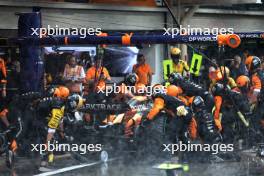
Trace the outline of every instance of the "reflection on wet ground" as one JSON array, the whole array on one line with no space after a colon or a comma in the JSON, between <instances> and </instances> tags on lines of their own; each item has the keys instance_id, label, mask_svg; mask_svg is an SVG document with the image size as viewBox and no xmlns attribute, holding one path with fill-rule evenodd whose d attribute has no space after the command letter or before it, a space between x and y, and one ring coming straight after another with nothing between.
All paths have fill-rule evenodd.
<instances>
[{"instance_id":1,"label":"reflection on wet ground","mask_svg":"<svg viewBox=\"0 0 264 176\"><path fill-rule=\"evenodd\" d=\"M160 163L160 161L155 161L155 158L137 160L133 160L131 156L129 158L121 157L107 163L96 163L89 166L66 172L59 173L55 175L72 176L157 176L166 176L165 171L158 170L153 168L154 164ZM226 161L218 163L197 163L197 162L189 164L190 168L188 172L179 171L177 175L190 176L259 176L264 175L264 160L261 159L255 156L257 154L248 152L244 152L240 154L241 160L239 161ZM0 158L0 176L7 176L11 175L18 176L27 176L39 174L41 173L38 170L38 166L39 161L35 159L18 158L19 160L16 164L16 166L13 173L5 167L4 162L4 158ZM58 169L70 167L82 164L81 162L73 158L69 155L64 155L57 159L52 171L58 171ZM87 160L86 163L94 163L96 160ZM55 172L50 174L54 175Z\"/></svg>"}]
</instances>

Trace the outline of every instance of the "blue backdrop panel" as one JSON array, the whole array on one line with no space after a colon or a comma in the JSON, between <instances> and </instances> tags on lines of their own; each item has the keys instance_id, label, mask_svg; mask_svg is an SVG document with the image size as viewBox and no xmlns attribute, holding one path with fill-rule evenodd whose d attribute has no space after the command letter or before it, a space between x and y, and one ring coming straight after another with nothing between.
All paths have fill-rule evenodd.
<instances>
[{"instance_id":1,"label":"blue backdrop panel","mask_svg":"<svg viewBox=\"0 0 264 176\"><path fill-rule=\"evenodd\" d=\"M41 50L39 45L38 44L34 45L28 45L27 41L20 44L21 69L21 91L23 92L34 91L38 91L42 90L43 84L43 78L44 72L43 61L41 57ZM26 13L20 14L18 24L18 36L23 38L24 37L34 37L38 38L37 34L33 36L31 35L33 31L31 28L40 28L41 26L41 14L37 12L33 12L35 13Z\"/></svg>"}]
</instances>

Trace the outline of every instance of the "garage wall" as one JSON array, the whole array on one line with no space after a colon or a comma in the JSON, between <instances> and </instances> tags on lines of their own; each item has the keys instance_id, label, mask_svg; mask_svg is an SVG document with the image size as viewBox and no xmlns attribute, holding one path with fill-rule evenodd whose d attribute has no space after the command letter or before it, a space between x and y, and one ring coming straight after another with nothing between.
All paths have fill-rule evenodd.
<instances>
[{"instance_id":1,"label":"garage wall","mask_svg":"<svg viewBox=\"0 0 264 176\"><path fill-rule=\"evenodd\" d=\"M134 11L117 11L89 10L67 9L63 8L59 9L53 8L41 8L42 16L42 20L44 28L48 25L55 27L56 24L60 27L91 27L96 28L100 27L104 30L147 30L162 29L164 25L164 12ZM32 12L32 8L26 7L12 7L0 6L0 18L1 22L0 25L0 29L17 29L17 25L18 17L16 13L28 12Z\"/></svg>"},{"instance_id":2,"label":"garage wall","mask_svg":"<svg viewBox=\"0 0 264 176\"><path fill-rule=\"evenodd\" d=\"M205 14L196 14L190 19L188 24L189 24L193 27L207 27L212 28L216 27L221 28L233 28L235 32L241 32L260 31L264 31L264 22L263 24L264 15L263 13L263 16L256 16L236 15L217 15L209 14L211 15Z\"/></svg>"},{"instance_id":3,"label":"garage wall","mask_svg":"<svg viewBox=\"0 0 264 176\"><path fill-rule=\"evenodd\" d=\"M80 10L76 9L56 8L42 8L43 26L51 25L52 26L59 25L59 27L68 27L72 26L81 27L100 27L106 30L123 30L127 29L134 30L147 30L162 29L164 24L164 11L143 11L109 11L85 9ZM251 12L244 12L243 15L236 12L228 14L221 13L213 14L214 11L207 12L199 9L198 12L187 23L194 27L211 27L209 28L218 27L233 27L238 32L264 30L264 25L263 20L264 16L264 12L260 12L255 14ZM33 11L31 7L14 7L2 6L0 5L0 29L17 29L18 16L14 13L29 12Z\"/></svg>"},{"instance_id":4,"label":"garage wall","mask_svg":"<svg viewBox=\"0 0 264 176\"><path fill-rule=\"evenodd\" d=\"M0 7L0 21L1 21L0 25L0 29L17 29L18 21L18 16L14 14L18 13L27 12L32 12L32 8L28 8L22 7L24 8L10 7Z\"/></svg>"},{"instance_id":5,"label":"garage wall","mask_svg":"<svg viewBox=\"0 0 264 176\"><path fill-rule=\"evenodd\" d=\"M163 29L164 17L163 13L141 12L134 12L112 11L88 10L52 9L42 9L42 16L43 26L47 26L48 24L52 26L58 25L60 27L83 27L102 28L102 30L146 30Z\"/></svg>"}]
</instances>

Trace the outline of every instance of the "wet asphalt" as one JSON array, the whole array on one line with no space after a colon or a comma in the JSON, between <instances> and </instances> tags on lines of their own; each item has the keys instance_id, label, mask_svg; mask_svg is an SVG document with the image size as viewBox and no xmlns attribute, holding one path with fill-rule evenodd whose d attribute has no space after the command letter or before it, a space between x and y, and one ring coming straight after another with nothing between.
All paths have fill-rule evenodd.
<instances>
[{"instance_id":1,"label":"wet asphalt","mask_svg":"<svg viewBox=\"0 0 264 176\"><path fill-rule=\"evenodd\" d=\"M133 154L130 154L128 158L120 155L118 156L109 157L111 160L105 163L99 161L99 156L93 156L92 159L88 158L84 161L69 154L65 154L56 157L54 166L50 167L51 175L76 176L166 176L166 171L153 168L153 166L164 162L173 162L166 160L158 159L153 157L149 158L133 159ZM227 160L219 162L197 162L189 161L189 171L185 172L180 170L175 172L179 176L260 176L264 175L264 159L255 156L257 155L249 151L243 151L238 154L240 159L241 160ZM41 174L49 174L49 172L40 172L38 167L39 159L31 159L23 157L17 157L17 161L13 170L8 169L5 165L4 161L4 157L0 157L0 176L28 176ZM55 174L56 171L60 171L63 169L76 166L80 166L82 164L87 164L87 166L73 170L63 172Z\"/></svg>"}]
</instances>

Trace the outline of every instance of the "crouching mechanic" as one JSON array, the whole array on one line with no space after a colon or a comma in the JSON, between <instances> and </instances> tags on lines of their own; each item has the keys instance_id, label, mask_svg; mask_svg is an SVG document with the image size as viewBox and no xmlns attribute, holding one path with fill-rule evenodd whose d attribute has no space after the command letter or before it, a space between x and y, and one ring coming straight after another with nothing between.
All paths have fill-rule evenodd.
<instances>
[{"instance_id":1,"label":"crouching mechanic","mask_svg":"<svg viewBox=\"0 0 264 176\"><path fill-rule=\"evenodd\" d=\"M252 109L254 114L254 122L256 122L258 130L259 129L264 135L264 109L263 111L264 103L264 72L261 67L261 61L258 57L254 56L251 56L246 59L245 63L249 71L251 87L250 88L249 100L252 105Z\"/></svg>"},{"instance_id":2,"label":"crouching mechanic","mask_svg":"<svg viewBox=\"0 0 264 176\"><path fill-rule=\"evenodd\" d=\"M190 101L192 110L194 114L195 120L197 123L197 129L198 133L202 140L206 143L218 143L222 141L222 137L218 130L217 125L216 123L215 125L214 119L212 113L209 113L207 109L203 99L199 96L194 96L196 97L192 97Z\"/></svg>"},{"instance_id":3,"label":"crouching mechanic","mask_svg":"<svg viewBox=\"0 0 264 176\"><path fill-rule=\"evenodd\" d=\"M132 90L127 88L130 87L136 87L136 86L138 83L139 79L136 73L132 73L128 75L124 78L124 81L120 83L119 88L119 93L115 94L113 98L113 101L122 102L124 102L134 97L134 93L136 92L131 92L134 90L130 91Z\"/></svg>"},{"instance_id":4,"label":"crouching mechanic","mask_svg":"<svg viewBox=\"0 0 264 176\"><path fill-rule=\"evenodd\" d=\"M234 124L237 121L236 118L240 118L241 121L245 127L248 127L248 121L246 120L244 115L245 115L249 114L250 110L249 101L248 103L247 97L244 96L239 92L235 90L232 90L228 87L226 87L222 84L217 83L212 87L212 92L215 98L215 104L214 115L215 121L220 121L221 123L221 127L220 129L223 135L223 138L225 142L232 142L232 139L233 141L235 135Z\"/></svg>"},{"instance_id":5,"label":"crouching mechanic","mask_svg":"<svg viewBox=\"0 0 264 176\"><path fill-rule=\"evenodd\" d=\"M2 151L4 143L7 142L8 144L8 149L7 158L6 162L8 167L11 167L10 157L13 157L13 155L17 149L17 143L15 139L15 135L11 134L15 131L14 130L7 116L8 114L8 104L9 104L6 93L7 77L7 72L4 60L0 58L0 132L5 131L5 132L9 131L11 131L6 134L7 136L7 141L0 141L0 154L6 151ZM2 140L4 137L0 136Z\"/></svg>"},{"instance_id":6,"label":"crouching mechanic","mask_svg":"<svg viewBox=\"0 0 264 176\"><path fill-rule=\"evenodd\" d=\"M65 129L64 127L67 127L67 125L73 126L75 127L70 129L77 130L79 130L75 128L78 128L80 123L78 122L82 122L83 118L79 112L77 111L81 108L82 108L85 102L85 98L84 100L80 95L76 94L71 94L67 99L65 106L65 116L63 121L63 129ZM74 131L69 131L72 133L74 133ZM66 133L65 135L67 135Z\"/></svg>"},{"instance_id":7,"label":"crouching mechanic","mask_svg":"<svg viewBox=\"0 0 264 176\"><path fill-rule=\"evenodd\" d=\"M169 80L170 84L175 85L181 88L185 95L189 97L198 96L202 97L207 108L208 112L211 112L214 106L214 98L210 93L200 86L190 81L184 79L180 74L177 73L173 73L169 75Z\"/></svg>"},{"instance_id":8,"label":"crouching mechanic","mask_svg":"<svg viewBox=\"0 0 264 176\"><path fill-rule=\"evenodd\" d=\"M237 86L235 81L230 75L230 69L228 67L224 66L220 66L216 71L215 69L215 72L211 74L209 74L209 78L211 82L210 86L209 87L210 91L211 90L213 86L217 83L223 84L227 84L231 89L235 89Z\"/></svg>"},{"instance_id":9,"label":"crouching mechanic","mask_svg":"<svg viewBox=\"0 0 264 176\"><path fill-rule=\"evenodd\" d=\"M47 124L48 128L45 144L46 144L46 150L42 155L41 162L41 166L47 166L47 161L52 164L54 156L54 155L47 150L48 149L48 145L52 142L54 135L54 134L59 127L60 129L60 134L63 133L63 129L61 127L61 123L64 115L65 109L66 98L69 96L69 89L65 87L61 86L56 88L55 87L48 90L49 94L53 96L44 98L39 102L38 107L40 109L45 109L45 111L49 113L48 116Z\"/></svg>"},{"instance_id":10,"label":"crouching mechanic","mask_svg":"<svg viewBox=\"0 0 264 176\"><path fill-rule=\"evenodd\" d=\"M250 100L252 104L255 103L257 103L258 100L257 99L260 94L261 96L261 91L263 91L264 77L264 73L262 69L261 68L261 61L258 57L254 56L251 56L246 59L245 63L249 72L250 79L252 92L252 96L251 100Z\"/></svg>"},{"instance_id":11,"label":"crouching mechanic","mask_svg":"<svg viewBox=\"0 0 264 176\"><path fill-rule=\"evenodd\" d=\"M144 120L143 125L147 124L153 120L154 120L155 116L158 115L163 109L169 115L170 119L170 123L169 123L171 131L170 130L170 135L177 135L175 139L175 136L171 136L174 143L179 141L177 140L181 140L184 144L188 142L188 128L190 123L192 119L192 113L190 109L179 99L175 97L170 95L170 91L167 95L165 90L162 85L157 85L153 87L153 100L154 104L152 108L147 115L146 119Z\"/></svg>"},{"instance_id":12,"label":"crouching mechanic","mask_svg":"<svg viewBox=\"0 0 264 176\"><path fill-rule=\"evenodd\" d=\"M147 100L147 96L143 95L146 91L146 86L143 84L138 82L138 76L134 73L127 75L124 80L119 86L119 87L121 91L113 96L112 100L113 102L122 103L126 103L131 106L135 106L137 102L143 102ZM120 123L124 119L125 121L129 120L128 121L125 126L125 132L129 137L129 134L132 134L132 126L136 125L135 121L136 122L140 122L141 120L141 116L136 111L130 111L120 114L113 114L109 116L108 117L107 122L114 123L112 124ZM133 117L134 116L131 117L132 114L136 115Z\"/></svg>"},{"instance_id":13,"label":"crouching mechanic","mask_svg":"<svg viewBox=\"0 0 264 176\"><path fill-rule=\"evenodd\" d=\"M194 139L196 138L198 133L199 136L204 142L209 143L216 143L221 142L221 136L216 127L212 113L209 113L209 112L202 97L198 96L188 97L189 96L184 96L184 93L181 88L174 85L171 85L167 87L167 94L173 96L177 97L181 100L188 106L192 108L192 110L194 117L193 117L189 127L190 136L193 140Z\"/></svg>"},{"instance_id":14,"label":"crouching mechanic","mask_svg":"<svg viewBox=\"0 0 264 176\"><path fill-rule=\"evenodd\" d=\"M242 75L238 77L237 76L236 82L237 86L237 90L241 93L246 97L249 99L250 99L251 90L250 83L250 78L248 76Z\"/></svg>"}]
</instances>

